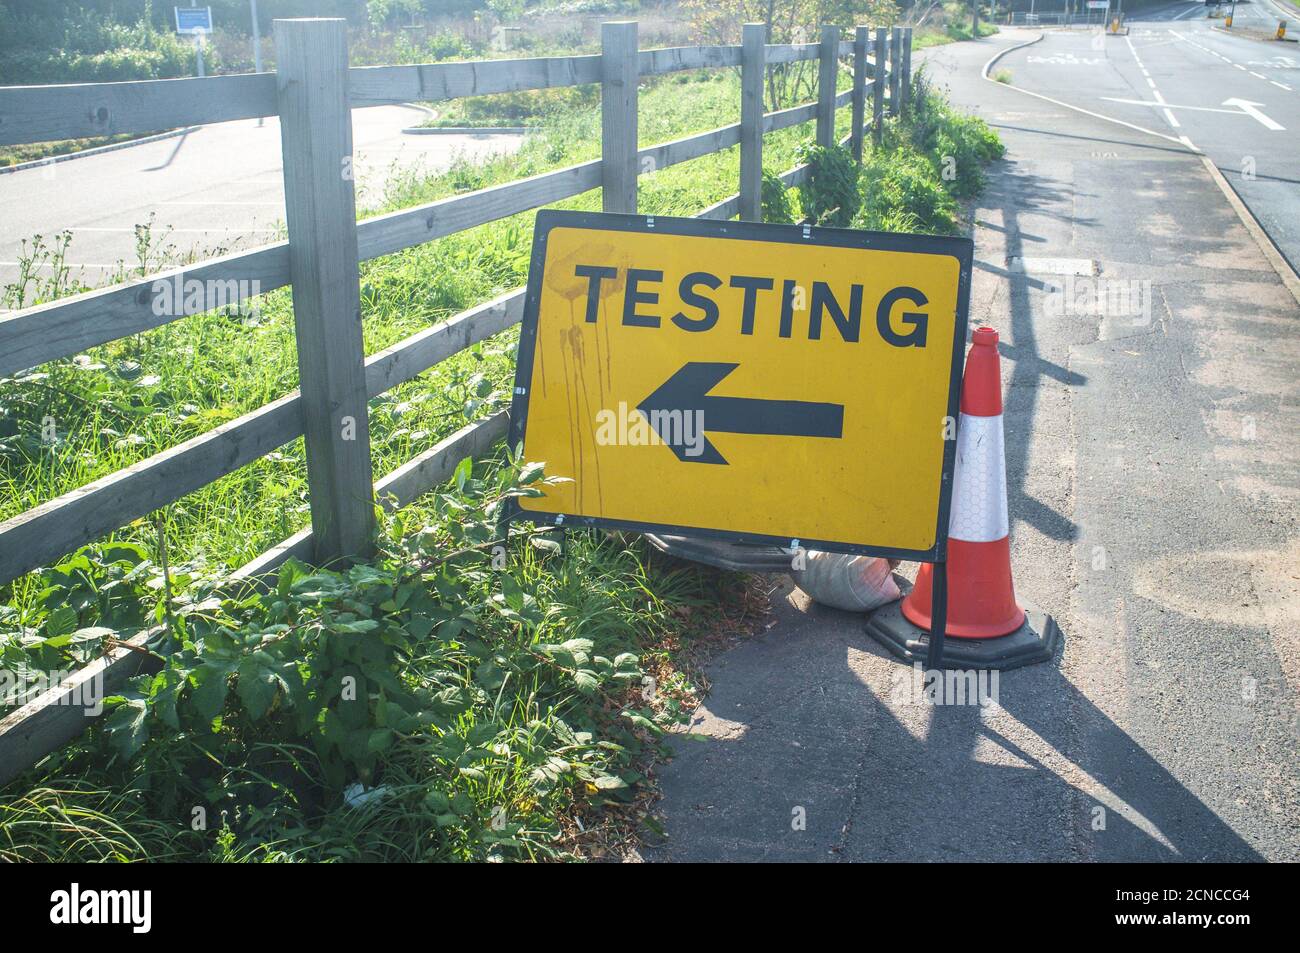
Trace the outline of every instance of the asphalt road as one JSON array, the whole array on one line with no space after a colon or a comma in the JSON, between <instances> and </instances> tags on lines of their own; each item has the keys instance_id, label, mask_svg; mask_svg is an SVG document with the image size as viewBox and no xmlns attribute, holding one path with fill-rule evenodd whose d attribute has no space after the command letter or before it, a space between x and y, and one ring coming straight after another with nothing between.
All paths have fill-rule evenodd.
<instances>
[{"instance_id":1,"label":"asphalt road","mask_svg":"<svg viewBox=\"0 0 1300 953\"><path fill-rule=\"evenodd\" d=\"M0 286L16 279L23 240L39 234L48 238L67 228L74 233L66 259L73 276L94 287L108 282L122 260L129 267L137 265L136 226L151 223L155 252L149 265L189 257L205 258L279 239L285 218L279 125L274 118L202 126L185 135L0 176ZM421 122L427 113L412 106L382 106L352 112L358 208L380 204L386 183L396 170L420 167L434 172L448 167L457 155L476 157L518 147L519 136L402 135L401 129Z\"/></svg>"},{"instance_id":2,"label":"asphalt road","mask_svg":"<svg viewBox=\"0 0 1300 953\"><path fill-rule=\"evenodd\" d=\"M721 654L709 668L710 692L661 774L664 842L629 859L672 860L1170 861L1300 859L1297 700L1300 696L1300 525L1299 307L1198 158L1176 143L1070 110L978 77L990 55L1034 36L1009 30L997 37L925 50L926 70L957 102L995 124L1009 150L973 210L976 266L970 320L998 328L1001 342L1013 570L1018 595L1049 611L1063 628L1065 644L1054 661L1001 674L995 706L929 706L909 689L911 674L865 634L862 616L814 606L784 577L772 578L772 627ZM1141 307L1061 310L1060 271L1079 266L1111 287L1132 288Z\"/></svg>"},{"instance_id":3,"label":"asphalt road","mask_svg":"<svg viewBox=\"0 0 1300 953\"><path fill-rule=\"evenodd\" d=\"M1133 15L1128 36L1108 36L1081 30L1047 32L1042 41L1006 56L997 66L1010 71L1015 85L1170 136L1209 155L1293 266L1300 270L1300 44L1262 41L1222 31L1222 20L1207 19L1203 4L1177 3ZM1279 16L1267 0L1257 0L1237 5L1236 26L1273 29Z\"/></svg>"}]
</instances>

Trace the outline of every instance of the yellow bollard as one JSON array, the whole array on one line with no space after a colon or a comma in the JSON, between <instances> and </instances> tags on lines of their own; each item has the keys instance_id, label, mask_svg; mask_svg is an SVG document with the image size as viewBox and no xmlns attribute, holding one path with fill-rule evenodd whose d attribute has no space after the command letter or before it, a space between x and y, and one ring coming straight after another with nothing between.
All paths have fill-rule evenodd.
<instances>
[{"instance_id":1,"label":"yellow bollard","mask_svg":"<svg viewBox=\"0 0 1300 953\"><path fill-rule=\"evenodd\" d=\"M1230 14L1225 17L1225 28L1231 28L1232 24L1232 15Z\"/></svg>"},{"instance_id":2,"label":"yellow bollard","mask_svg":"<svg viewBox=\"0 0 1300 953\"><path fill-rule=\"evenodd\" d=\"M1287 21L1283 20L1278 22L1276 34L1276 39L1280 41L1285 39Z\"/></svg>"}]
</instances>

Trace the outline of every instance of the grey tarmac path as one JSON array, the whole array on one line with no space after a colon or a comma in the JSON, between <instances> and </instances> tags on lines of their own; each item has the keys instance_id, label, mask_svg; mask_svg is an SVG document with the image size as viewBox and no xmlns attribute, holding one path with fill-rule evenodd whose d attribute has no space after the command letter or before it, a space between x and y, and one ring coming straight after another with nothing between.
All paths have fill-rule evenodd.
<instances>
[{"instance_id":1,"label":"grey tarmac path","mask_svg":"<svg viewBox=\"0 0 1300 953\"><path fill-rule=\"evenodd\" d=\"M970 317L1001 332L1013 566L1018 592L1052 613L1065 631L1065 645L1053 662L1001 674L997 705L932 707L915 700L907 670L865 635L861 617L812 605L783 577L772 578L772 626L713 660L710 695L672 745L676 756L661 771L663 842L628 858L653 861L1086 860L1300 860L1297 736L1300 452L1300 310L1199 160L1176 144L1073 112L978 77L989 56L1033 35L1008 30L996 37L926 50L927 70L958 102L995 124L1009 149L973 212L977 259ZM1059 313L1048 297L1058 276L1012 270L1015 258L1094 260L1103 279L1149 290L1151 306L1120 314Z\"/></svg>"},{"instance_id":2,"label":"grey tarmac path","mask_svg":"<svg viewBox=\"0 0 1300 953\"><path fill-rule=\"evenodd\" d=\"M0 287L16 279L24 241L39 233L48 241L65 228L73 233L67 257L73 277L95 288L109 282L123 260L128 268L137 264L135 226L153 222L153 240L164 261L208 257L281 239L284 213L280 134L277 118L204 125L186 135L0 176ZM447 168L458 156L480 157L518 148L520 135L403 135L401 129L421 122L428 114L414 106L396 105L353 110L354 172L360 209L381 204L386 184L395 171L422 168L433 173Z\"/></svg>"}]
</instances>

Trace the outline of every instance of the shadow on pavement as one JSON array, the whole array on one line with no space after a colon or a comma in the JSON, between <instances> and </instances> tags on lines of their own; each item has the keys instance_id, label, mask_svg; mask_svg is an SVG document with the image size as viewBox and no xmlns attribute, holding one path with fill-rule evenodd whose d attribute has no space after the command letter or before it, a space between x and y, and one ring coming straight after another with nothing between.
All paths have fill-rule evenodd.
<instances>
[{"instance_id":1,"label":"shadow on pavement","mask_svg":"<svg viewBox=\"0 0 1300 953\"><path fill-rule=\"evenodd\" d=\"M673 861L1088 860L1092 840L1106 839L1106 855L1148 861L1263 859L1117 724L1077 691L1053 663L1002 673L998 686L999 706L933 706L913 697L913 671L888 656L864 631L862 616L811 605L786 580L775 602L777 625L771 633L731 650L714 665L714 692L690 729L695 736L673 738L674 762L664 771L663 786L672 814L663 819L669 840L646 852L647 859ZM1079 764L1070 760L1074 737L1086 732L1104 760ZM1098 805L1104 808L1105 830L1093 830Z\"/></svg>"}]
</instances>

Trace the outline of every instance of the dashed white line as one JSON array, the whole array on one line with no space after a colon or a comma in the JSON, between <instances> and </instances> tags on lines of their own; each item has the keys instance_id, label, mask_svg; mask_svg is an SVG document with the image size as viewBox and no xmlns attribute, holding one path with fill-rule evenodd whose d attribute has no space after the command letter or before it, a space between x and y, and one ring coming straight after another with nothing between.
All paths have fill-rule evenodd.
<instances>
[{"instance_id":1,"label":"dashed white line","mask_svg":"<svg viewBox=\"0 0 1300 953\"><path fill-rule=\"evenodd\" d=\"M1138 54L1129 35L1125 35L1125 39L1137 65L1142 72L1149 86L1156 101L1162 108L1162 112L1170 127L1176 129L1182 126L1169 108L1164 108L1165 102L1156 85Z\"/></svg>"},{"instance_id":2,"label":"dashed white line","mask_svg":"<svg viewBox=\"0 0 1300 953\"><path fill-rule=\"evenodd\" d=\"M1182 41L1216 57L1225 63L1237 69L1248 72L1253 77L1266 81L1275 86L1288 92L1292 92L1292 87L1277 81L1257 72L1249 70L1246 66L1233 62L1230 58L1209 47L1203 45L1189 38L1177 31L1169 30L1168 33L1175 38Z\"/></svg>"},{"instance_id":3,"label":"dashed white line","mask_svg":"<svg viewBox=\"0 0 1300 953\"><path fill-rule=\"evenodd\" d=\"M1170 109L1164 108L1163 113L1170 125L1175 128L1179 128L1180 124ZM1164 106L1165 101L1157 88L1152 83L1152 92L1154 97L1157 102Z\"/></svg>"}]
</instances>

